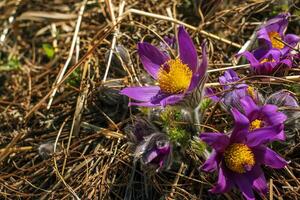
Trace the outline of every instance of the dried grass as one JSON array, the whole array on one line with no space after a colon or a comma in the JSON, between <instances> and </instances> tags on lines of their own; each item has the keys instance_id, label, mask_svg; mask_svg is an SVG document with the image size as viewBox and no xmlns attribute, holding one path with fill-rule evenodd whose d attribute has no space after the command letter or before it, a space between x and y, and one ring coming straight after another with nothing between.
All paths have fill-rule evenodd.
<instances>
[{"instance_id":1,"label":"dried grass","mask_svg":"<svg viewBox=\"0 0 300 200\"><path fill-rule=\"evenodd\" d=\"M179 163L170 171L147 176L140 169L139 163L134 163L123 128L138 111L134 108L127 109L128 99L117 94L123 86L144 83L148 79L144 74L136 52L136 43L143 40L157 44L163 35L174 35L178 23L185 25L199 48L202 39L208 39L210 62L208 86L218 86L217 78L226 68L234 68L244 74L248 74L247 65L237 66L234 55L251 36L260 23L268 18L281 1L264 1L254 0L243 3L239 1L217 1L213 4L203 1L202 6L187 0L180 1L156 0L142 1L135 0L121 1L102 0L98 1L58 0L52 1L36 0L32 1L20 0L4 0L0 5L0 47L0 159L1 163L0 184L0 199L230 199L241 199L240 195L235 191L222 195L214 196L207 191L217 178L197 170L203 161L191 151L187 152L186 161ZM299 136L292 145L279 148L279 153L292 162L284 170L265 170L270 186L269 196L263 199L300 199L299 169ZM267 93L275 89L297 85L299 80L299 72L295 70L281 78L254 76L243 79ZM226 115L218 107L207 113L206 125L221 130L229 125ZM114 54L116 45L123 45L131 56L129 61L116 65ZM299 34L299 17L293 17L289 31ZM42 44L48 44L53 47L54 57L48 58ZM290 11L299 9L291 4ZM219 117L219 125L214 124Z\"/></svg>"}]
</instances>

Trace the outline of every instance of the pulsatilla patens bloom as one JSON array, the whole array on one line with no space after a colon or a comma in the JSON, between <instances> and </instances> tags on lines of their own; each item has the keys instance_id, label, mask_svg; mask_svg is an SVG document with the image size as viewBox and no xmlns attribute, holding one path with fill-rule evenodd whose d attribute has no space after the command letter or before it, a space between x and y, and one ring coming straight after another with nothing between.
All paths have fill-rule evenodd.
<instances>
[{"instance_id":1,"label":"pulsatilla patens bloom","mask_svg":"<svg viewBox=\"0 0 300 200\"><path fill-rule=\"evenodd\" d=\"M143 165L146 169L151 170L159 171L168 168L172 163L172 145L168 137L165 133L159 131L152 123L145 119L141 118L136 120L133 126L131 131L129 131L128 136L135 149L134 151L135 159L140 160Z\"/></svg>"},{"instance_id":2,"label":"pulsatilla patens bloom","mask_svg":"<svg viewBox=\"0 0 300 200\"><path fill-rule=\"evenodd\" d=\"M257 37L261 46L266 49L277 49L281 51L282 55L285 55L291 51L291 47L295 47L297 43L298 43L300 39L297 35L291 34L285 34L286 29L288 25L288 19L291 15L288 13L283 13L267 21L266 23L261 26L257 32Z\"/></svg>"},{"instance_id":3,"label":"pulsatilla patens bloom","mask_svg":"<svg viewBox=\"0 0 300 200\"><path fill-rule=\"evenodd\" d=\"M292 67L292 62L291 57L282 57L282 56L280 51L275 49L269 50L259 49L252 53L248 52L250 51L246 51L240 54L241 55L245 57L249 62L251 71L255 73L255 74L264 75L270 75L282 72L284 69L288 69Z\"/></svg>"},{"instance_id":4,"label":"pulsatilla patens bloom","mask_svg":"<svg viewBox=\"0 0 300 200\"><path fill-rule=\"evenodd\" d=\"M199 135L201 139L213 148L211 155L202 166L202 170L210 172L218 169L218 179L217 183L210 191L214 193L223 193L228 191L235 186L239 188L243 195L248 200L255 200L253 189L263 196L268 190L267 183L263 172L260 165L265 165L272 168L283 168L287 163L285 160L267 146L266 144L277 139L282 129L283 124L278 124L273 126L269 126L251 130L250 126L250 122L248 118L237 110L238 109L232 108L232 114L235 120L235 124L230 136L228 136L223 133L203 133Z\"/></svg>"},{"instance_id":5,"label":"pulsatilla patens bloom","mask_svg":"<svg viewBox=\"0 0 300 200\"><path fill-rule=\"evenodd\" d=\"M144 42L138 44L138 52L142 63L146 71L156 80L158 84L154 86L132 87L128 87L122 90L121 94L125 95L139 102L131 102L130 105L134 105L150 107L171 105L181 101L187 95L191 93L194 89L198 87L200 82L205 76L207 68L207 59L204 43L202 46L202 62L200 65L198 58L196 49L191 39L182 26L178 29L178 39L179 57L172 58L164 52L161 51L157 48L148 43Z\"/></svg>"},{"instance_id":6,"label":"pulsatilla patens bloom","mask_svg":"<svg viewBox=\"0 0 300 200\"><path fill-rule=\"evenodd\" d=\"M286 29L288 25L288 19L291 15L289 13L285 13L277 16L271 19L261 26L257 32L257 36L259 44L259 48L251 52L247 51L242 52L238 56L243 55L249 62L251 67L251 71L256 74L263 75L281 75L283 70L291 68L293 65L293 59L297 56L292 55L292 49L296 46L300 39L297 35L291 34L285 34Z\"/></svg>"},{"instance_id":7,"label":"pulsatilla patens bloom","mask_svg":"<svg viewBox=\"0 0 300 200\"><path fill-rule=\"evenodd\" d=\"M230 69L226 71L225 71L223 76L219 76L219 82L222 87L222 88L227 92L222 95L218 96L216 96L211 88L206 88L206 95L210 97L214 102L220 102L222 107L223 108L228 111L232 108L236 108L242 112L242 108L240 103L240 99L244 98L245 96L249 96L258 104L262 104L263 100L264 101L262 96L257 90L250 86L242 82L238 83L240 79L236 72L231 69Z\"/></svg>"},{"instance_id":8,"label":"pulsatilla patens bloom","mask_svg":"<svg viewBox=\"0 0 300 200\"><path fill-rule=\"evenodd\" d=\"M240 100L240 102L242 107L245 115L248 119L250 123L249 130L252 131L260 128L274 126L279 124L283 126L281 126L281 130L278 134L276 138L281 141L285 140L285 136L283 128L284 122L285 122L287 118L285 114L281 112L278 112L278 108L276 105L266 104L262 106L260 106L256 105L252 98L248 96L247 96Z\"/></svg>"}]
</instances>

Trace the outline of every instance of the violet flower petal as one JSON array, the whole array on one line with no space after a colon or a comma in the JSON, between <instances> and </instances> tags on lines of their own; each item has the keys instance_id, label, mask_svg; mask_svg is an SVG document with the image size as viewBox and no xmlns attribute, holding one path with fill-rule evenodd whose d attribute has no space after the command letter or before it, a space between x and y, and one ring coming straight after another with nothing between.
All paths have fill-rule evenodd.
<instances>
[{"instance_id":1,"label":"violet flower petal","mask_svg":"<svg viewBox=\"0 0 300 200\"><path fill-rule=\"evenodd\" d=\"M282 90L280 91L279 91L270 95L266 100L266 104L273 104L279 107L284 106L284 107L288 106L293 107L299 107L299 105L296 99L292 93L290 91L286 90Z\"/></svg>"},{"instance_id":2,"label":"violet flower petal","mask_svg":"<svg viewBox=\"0 0 300 200\"><path fill-rule=\"evenodd\" d=\"M193 74L188 91L190 91L196 88L205 77L207 72L208 65L208 61L206 51L206 45L204 41L202 44L202 60L200 66L197 68L195 73Z\"/></svg>"},{"instance_id":3,"label":"violet flower petal","mask_svg":"<svg viewBox=\"0 0 300 200\"><path fill-rule=\"evenodd\" d=\"M275 152L269 148L267 147L262 146L260 147L252 148L254 154L256 159L256 162L259 163L263 164L272 168L279 169L284 167L287 165L287 161L280 156Z\"/></svg>"},{"instance_id":4,"label":"violet flower petal","mask_svg":"<svg viewBox=\"0 0 300 200\"><path fill-rule=\"evenodd\" d=\"M248 51L245 51L239 55L242 55L243 56L249 61L250 65L260 64L259 63L259 61L255 58L253 54Z\"/></svg>"},{"instance_id":5,"label":"violet flower petal","mask_svg":"<svg viewBox=\"0 0 300 200\"><path fill-rule=\"evenodd\" d=\"M285 43L289 44L290 45L285 45L285 46L281 51L283 55L284 55L291 51L292 50L291 47L295 47L300 40L300 37L294 34L287 34L283 37L285 38L283 39Z\"/></svg>"},{"instance_id":6,"label":"violet flower petal","mask_svg":"<svg viewBox=\"0 0 300 200\"><path fill-rule=\"evenodd\" d=\"M146 165L147 164L154 160L158 155L158 151L154 150L150 152L147 156L145 160Z\"/></svg>"},{"instance_id":7,"label":"violet flower petal","mask_svg":"<svg viewBox=\"0 0 300 200\"><path fill-rule=\"evenodd\" d=\"M190 69L195 73L197 70L198 65L198 61L197 52L192 40L189 35L185 30L183 26L180 26L178 32L178 38L179 52L179 56L181 60L184 64L187 64Z\"/></svg>"},{"instance_id":8,"label":"violet flower petal","mask_svg":"<svg viewBox=\"0 0 300 200\"><path fill-rule=\"evenodd\" d=\"M240 100L240 102L243 108L246 115L246 116L250 117L253 112L257 112L259 109L259 108L250 96L248 96L244 97L244 98Z\"/></svg>"},{"instance_id":9,"label":"violet flower petal","mask_svg":"<svg viewBox=\"0 0 300 200\"><path fill-rule=\"evenodd\" d=\"M212 147L213 148L218 152L224 152L225 148L228 146L229 142L229 137L222 133L216 133L204 132L206 133L201 133L199 136L201 140L202 140Z\"/></svg>"},{"instance_id":10,"label":"violet flower petal","mask_svg":"<svg viewBox=\"0 0 300 200\"><path fill-rule=\"evenodd\" d=\"M120 91L120 94L125 95L135 100L142 101L149 101L159 92L160 88L157 86L145 86L141 87L129 87L125 88Z\"/></svg>"},{"instance_id":11,"label":"violet flower petal","mask_svg":"<svg viewBox=\"0 0 300 200\"><path fill-rule=\"evenodd\" d=\"M215 102L221 101L219 100L221 99L217 96L215 94L212 88L205 88L205 96L209 98Z\"/></svg>"},{"instance_id":12,"label":"violet flower petal","mask_svg":"<svg viewBox=\"0 0 300 200\"><path fill-rule=\"evenodd\" d=\"M142 63L146 71L155 79L157 79L157 75L160 67L170 59L167 55L160 51L159 49L152 45L146 42L142 42L144 43L138 43L138 52Z\"/></svg>"},{"instance_id":13,"label":"violet flower petal","mask_svg":"<svg viewBox=\"0 0 300 200\"><path fill-rule=\"evenodd\" d=\"M226 168L227 167L221 167L219 168L218 179L217 183L212 189L208 190L213 193L224 193L228 191L232 188L233 184L233 183L231 179L230 174Z\"/></svg>"},{"instance_id":14,"label":"violet flower petal","mask_svg":"<svg viewBox=\"0 0 300 200\"><path fill-rule=\"evenodd\" d=\"M248 200L255 200L255 197L252 189L252 185L250 181L250 177L247 176L247 174L234 174L234 181L242 193L244 197Z\"/></svg>"},{"instance_id":15,"label":"violet flower petal","mask_svg":"<svg viewBox=\"0 0 300 200\"><path fill-rule=\"evenodd\" d=\"M277 64L276 69L276 70L280 69L281 70L288 69L292 68L293 62L292 64L292 59L288 58L287 59L279 60L281 61Z\"/></svg>"},{"instance_id":16,"label":"violet flower petal","mask_svg":"<svg viewBox=\"0 0 300 200\"><path fill-rule=\"evenodd\" d=\"M173 105L179 102L184 98L184 94L173 94L175 95L171 95L166 97L161 100L160 99L160 104L163 108L164 107L168 105Z\"/></svg>"},{"instance_id":17,"label":"violet flower petal","mask_svg":"<svg viewBox=\"0 0 300 200\"><path fill-rule=\"evenodd\" d=\"M218 164L220 161L220 156L214 149L211 154L210 155L210 156L201 167L201 169L207 172L211 172L217 169L218 165Z\"/></svg>"},{"instance_id":18,"label":"violet flower petal","mask_svg":"<svg viewBox=\"0 0 300 200\"><path fill-rule=\"evenodd\" d=\"M287 119L286 115L280 112L276 112L277 110L277 106L273 105L266 105L262 107L262 113L264 113L264 114L268 119L270 124L280 124L285 123L283 122ZM272 111L270 110L271 106L275 108L271 108L274 110Z\"/></svg>"},{"instance_id":19,"label":"violet flower petal","mask_svg":"<svg viewBox=\"0 0 300 200\"><path fill-rule=\"evenodd\" d=\"M277 138L278 134L283 130L283 124L277 124L279 125L272 126L256 129L251 132L247 134L246 144L250 147L254 147L258 146L262 144L267 144L265 143L271 142L278 139Z\"/></svg>"},{"instance_id":20,"label":"violet flower petal","mask_svg":"<svg viewBox=\"0 0 300 200\"><path fill-rule=\"evenodd\" d=\"M247 117L241 113L235 108L232 108L231 111L235 121L235 125L234 127L230 138L230 142L243 142L246 137L246 136L248 133L249 125L249 121Z\"/></svg>"},{"instance_id":21,"label":"violet flower petal","mask_svg":"<svg viewBox=\"0 0 300 200\"><path fill-rule=\"evenodd\" d=\"M252 179L253 184L253 188L261 194L266 194L268 191L267 181L266 180L263 171L259 165L255 165L249 173L248 173L250 178Z\"/></svg>"}]
</instances>

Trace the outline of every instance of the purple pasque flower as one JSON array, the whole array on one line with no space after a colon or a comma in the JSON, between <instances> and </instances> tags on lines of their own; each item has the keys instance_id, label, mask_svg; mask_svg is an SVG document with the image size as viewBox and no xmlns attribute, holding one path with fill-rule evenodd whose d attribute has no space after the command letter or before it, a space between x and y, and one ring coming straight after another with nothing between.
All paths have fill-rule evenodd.
<instances>
[{"instance_id":1,"label":"purple pasque flower","mask_svg":"<svg viewBox=\"0 0 300 200\"><path fill-rule=\"evenodd\" d=\"M250 123L247 117L234 108L231 111L235 120L235 124L230 136L228 136L223 133L202 133L199 137L205 142L213 148L211 155L201 167L204 171L211 172L217 169L219 174L217 183L210 191L214 193L224 193L230 190L232 187L237 186L247 200L255 200L253 189L263 195L268 191L267 183L263 172L260 165L265 165L272 168L282 168L287 165L287 162L270 148L265 145L268 143L277 140L277 135L282 131L282 124L279 124L272 126L265 127L253 130L249 130L249 125Z\"/></svg>"},{"instance_id":2,"label":"purple pasque flower","mask_svg":"<svg viewBox=\"0 0 300 200\"><path fill-rule=\"evenodd\" d=\"M296 46L300 39L297 35L291 34L287 34L285 35L284 33L288 25L288 20L291 14L287 13L283 13L271 19L261 26L257 32L257 37L262 47L263 45L265 49L279 49L283 56L284 55L289 52L290 52L291 48Z\"/></svg>"},{"instance_id":3,"label":"purple pasque flower","mask_svg":"<svg viewBox=\"0 0 300 200\"><path fill-rule=\"evenodd\" d=\"M293 93L287 90L281 90L272 94L267 98L266 97L265 103L268 104L273 104L278 106L279 107L299 107L298 101Z\"/></svg>"},{"instance_id":4,"label":"purple pasque flower","mask_svg":"<svg viewBox=\"0 0 300 200\"><path fill-rule=\"evenodd\" d=\"M262 128L267 127L278 125L278 124L281 125L281 129L277 137L278 140L285 140L284 127L284 123L287 118L285 114L281 112L278 111L278 107L276 105L266 104L262 106L260 106L256 105L256 104L251 97L247 96L240 100L240 103L243 108L243 112L248 119L250 124L249 129L251 131Z\"/></svg>"},{"instance_id":5,"label":"purple pasque flower","mask_svg":"<svg viewBox=\"0 0 300 200\"><path fill-rule=\"evenodd\" d=\"M259 75L273 75L281 72L286 69L288 69L292 67L292 61L290 57L291 56L285 57L283 57L280 51L276 49L267 50L263 49L259 49L251 53L249 51L245 51L239 55L241 55L245 57L249 62L251 71Z\"/></svg>"},{"instance_id":6,"label":"purple pasque flower","mask_svg":"<svg viewBox=\"0 0 300 200\"><path fill-rule=\"evenodd\" d=\"M204 43L202 46L202 62L200 65L198 58L196 49L190 37L183 27L180 25L178 32L178 39L179 57L174 59L162 52L157 48L148 43L144 42L138 44L138 52L142 63L146 71L157 81L158 85L152 86L132 87L128 87L122 90L121 89L121 94L125 95L139 102L131 102L130 105L144 106L148 107L172 105L182 100L185 96L193 91L199 84L205 75L206 73L208 63Z\"/></svg>"},{"instance_id":7,"label":"purple pasque flower","mask_svg":"<svg viewBox=\"0 0 300 200\"><path fill-rule=\"evenodd\" d=\"M163 133L159 132L155 132L148 136L144 137L144 139L137 147L135 152L135 156L141 160L142 164L148 168L149 169L154 169L155 171L159 171L163 169L166 169L171 165L172 161L172 145L167 136Z\"/></svg>"},{"instance_id":8,"label":"purple pasque flower","mask_svg":"<svg viewBox=\"0 0 300 200\"><path fill-rule=\"evenodd\" d=\"M263 100L263 98L261 94L256 90L252 87L242 82L241 83L237 83L240 79L236 72L234 70L230 69L226 71L225 71L223 76L219 76L219 82L222 86L224 91L225 90L227 91L221 96L216 96L211 88L207 88L206 91L206 95L210 97L213 101L218 102L220 102L222 107L226 110L230 111L231 108L236 108L240 110L241 112L242 108L240 104L240 99L246 96L251 96L253 99L257 104L262 104Z\"/></svg>"},{"instance_id":9,"label":"purple pasque flower","mask_svg":"<svg viewBox=\"0 0 300 200\"><path fill-rule=\"evenodd\" d=\"M286 119L285 124L287 124L289 126L293 125L293 123L297 123L299 122L294 120L299 119L300 114L298 101L293 93L287 90L281 90L272 94L265 100L265 104L272 104L278 106L278 108L282 108L283 109L282 112L283 113L287 116L287 121Z\"/></svg>"},{"instance_id":10,"label":"purple pasque flower","mask_svg":"<svg viewBox=\"0 0 300 200\"><path fill-rule=\"evenodd\" d=\"M127 131L129 140L134 144L135 150L135 158L141 161L144 167L148 169L153 169L157 171L168 168L172 163L172 145L169 139L166 134L161 132L149 121L143 118L137 118L133 126L129 128L132 131Z\"/></svg>"}]
</instances>

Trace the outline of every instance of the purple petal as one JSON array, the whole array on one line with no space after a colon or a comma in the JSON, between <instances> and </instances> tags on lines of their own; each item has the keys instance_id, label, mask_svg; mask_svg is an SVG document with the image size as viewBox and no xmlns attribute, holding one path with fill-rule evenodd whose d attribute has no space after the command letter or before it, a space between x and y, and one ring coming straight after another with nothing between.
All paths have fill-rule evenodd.
<instances>
[{"instance_id":1,"label":"purple petal","mask_svg":"<svg viewBox=\"0 0 300 200\"><path fill-rule=\"evenodd\" d=\"M142 87L129 87L125 88L120 91L120 94L125 95L135 100L140 101L149 101L159 92L160 88L157 86L146 86Z\"/></svg>"},{"instance_id":2,"label":"purple petal","mask_svg":"<svg viewBox=\"0 0 300 200\"><path fill-rule=\"evenodd\" d=\"M257 32L257 37L259 40L260 47L263 41L264 42L268 45L268 48L271 48L272 46L269 35L268 34L268 30L264 27L262 26Z\"/></svg>"},{"instance_id":3,"label":"purple petal","mask_svg":"<svg viewBox=\"0 0 300 200\"><path fill-rule=\"evenodd\" d=\"M275 152L269 148L267 147L257 147L252 149L255 156L256 162L259 163L263 164L272 168L279 169L284 167L287 165L287 161L285 160Z\"/></svg>"},{"instance_id":4,"label":"purple petal","mask_svg":"<svg viewBox=\"0 0 300 200\"><path fill-rule=\"evenodd\" d=\"M189 91L191 91L197 87L201 82L205 81L208 65L208 61L206 51L206 46L204 41L202 44L202 58L201 65L197 69L195 73L194 72L188 90Z\"/></svg>"},{"instance_id":5,"label":"purple petal","mask_svg":"<svg viewBox=\"0 0 300 200\"><path fill-rule=\"evenodd\" d=\"M248 173L250 178L252 179L253 188L261 194L266 194L268 191L267 181L266 180L263 172L260 166L259 165L255 165L249 173Z\"/></svg>"},{"instance_id":6,"label":"purple petal","mask_svg":"<svg viewBox=\"0 0 300 200\"><path fill-rule=\"evenodd\" d=\"M168 105L173 105L179 102L184 98L184 94L173 94L175 95L171 95L165 98L164 98L160 101L160 105L164 107L166 107Z\"/></svg>"},{"instance_id":7,"label":"purple petal","mask_svg":"<svg viewBox=\"0 0 300 200\"><path fill-rule=\"evenodd\" d=\"M188 92L192 91L193 90L198 86L199 86L200 82L198 82L204 80L200 78L202 77L200 77L196 74L195 73L192 77L192 78L190 82L189 89L188 87Z\"/></svg>"},{"instance_id":8,"label":"purple petal","mask_svg":"<svg viewBox=\"0 0 300 200\"><path fill-rule=\"evenodd\" d=\"M252 113L258 111L259 109L259 108L256 104L251 97L248 96L244 97L244 98L240 100L240 102L243 108L246 115L246 116L250 117L248 116L251 116Z\"/></svg>"},{"instance_id":9,"label":"purple petal","mask_svg":"<svg viewBox=\"0 0 300 200\"><path fill-rule=\"evenodd\" d=\"M281 91L271 94L266 100L266 104L273 104L279 107L284 106L284 107L288 106L293 107L299 107L299 105L295 97L294 96L290 91L286 90L281 90Z\"/></svg>"},{"instance_id":10,"label":"purple petal","mask_svg":"<svg viewBox=\"0 0 300 200\"><path fill-rule=\"evenodd\" d=\"M262 59L267 58L271 60L273 59L278 62L280 59L281 55L281 51L277 49L270 49L264 56L264 57L260 59Z\"/></svg>"},{"instance_id":11,"label":"purple petal","mask_svg":"<svg viewBox=\"0 0 300 200\"><path fill-rule=\"evenodd\" d=\"M290 46L295 47L300 40L300 37L294 34L286 34L284 38L284 41L290 45Z\"/></svg>"},{"instance_id":12,"label":"purple petal","mask_svg":"<svg viewBox=\"0 0 300 200\"><path fill-rule=\"evenodd\" d=\"M244 141L245 138L248 133L249 125L249 121L247 117L241 113L235 108L232 108L231 111L235 121L234 129L233 130L230 138L230 142L240 142Z\"/></svg>"},{"instance_id":13,"label":"purple petal","mask_svg":"<svg viewBox=\"0 0 300 200\"><path fill-rule=\"evenodd\" d=\"M195 73L197 70L198 65L198 61L197 52L192 40L189 35L185 30L183 26L180 26L178 32L178 36L179 54L180 58L183 63L187 64L190 69Z\"/></svg>"},{"instance_id":14,"label":"purple petal","mask_svg":"<svg viewBox=\"0 0 300 200\"><path fill-rule=\"evenodd\" d=\"M201 169L207 172L211 172L217 169L218 165L218 164L220 161L220 155L214 150L213 150L210 156L201 167Z\"/></svg>"},{"instance_id":15,"label":"purple petal","mask_svg":"<svg viewBox=\"0 0 300 200\"><path fill-rule=\"evenodd\" d=\"M251 65L259 64L259 61L255 58L253 54L248 51L244 51L244 52L239 55L241 55L245 57L249 62Z\"/></svg>"},{"instance_id":16,"label":"purple petal","mask_svg":"<svg viewBox=\"0 0 300 200\"><path fill-rule=\"evenodd\" d=\"M151 162L152 161L158 156L158 152L154 150L150 152L146 158L145 162L146 164Z\"/></svg>"},{"instance_id":17,"label":"purple petal","mask_svg":"<svg viewBox=\"0 0 300 200\"><path fill-rule=\"evenodd\" d=\"M215 193L223 193L227 192L232 188L233 184L233 183L230 176L231 173L227 171L226 167L220 167L219 170L218 179L217 183L210 191L210 192Z\"/></svg>"},{"instance_id":18,"label":"purple petal","mask_svg":"<svg viewBox=\"0 0 300 200\"><path fill-rule=\"evenodd\" d=\"M255 197L252 189L252 185L250 181L250 177L249 177L245 174L238 174L236 173L234 177L234 181L242 193L244 197L248 200L255 200Z\"/></svg>"},{"instance_id":19,"label":"purple petal","mask_svg":"<svg viewBox=\"0 0 300 200\"><path fill-rule=\"evenodd\" d=\"M249 147L254 147L258 146L262 144L266 144L275 140L277 140L278 135L283 129L283 124L277 124L279 125L272 126L256 129L248 134L247 135L247 140L246 142Z\"/></svg>"},{"instance_id":20,"label":"purple petal","mask_svg":"<svg viewBox=\"0 0 300 200\"><path fill-rule=\"evenodd\" d=\"M272 114L276 112L278 109L278 107L274 105L270 105L266 104L268 105L264 105L261 109L262 112L267 114L268 113L272 113Z\"/></svg>"},{"instance_id":21,"label":"purple petal","mask_svg":"<svg viewBox=\"0 0 300 200\"><path fill-rule=\"evenodd\" d=\"M201 140L202 140L212 147L213 148L218 152L224 152L225 148L228 146L229 142L229 137L222 133L214 133L204 132L206 133L201 133L199 136Z\"/></svg>"},{"instance_id":22,"label":"purple petal","mask_svg":"<svg viewBox=\"0 0 300 200\"><path fill-rule=\"evenodd\" d=\"M286 115L280 112L264 112L264 114L268 119L269 123L273 125L278 124L283 124L286 119L287 119Z\"/></svg>"},{"instance_id":23,"label":"purple petal","mask_svg":"<svg viewBox=\"0 0 300 200\"><path fill-rule=\"evenodd\" d=\"M169 57L154 46L146 42L142 42L144 43L138 43L138 51L141 61L142 62L145 69L154 79L157 79L157 74L159 69L164 63L170 59Z\"/></svg>"},{"instance_id":24,"label":"purple petal","mask_svg":"<svg viewBox=\"0 0 300 200\"><path fill-rule=\"evenodd\" d=\"M284 59L280 61L276 67L276 70L283 70L292 68L293 62L292 64L292 59L290 58L286 58L288 59Z\"/></svg>"},{"instance_id":25,"label":"purple petal","mask_svg":"<svg viewBox=\"0 0 300 200\"><path fill-rule=\"evenodd\" d=\"M264 56L265 58L265 56L269 51L269 49L261 48L259 48L253 51L253 55L257 60L261 60Z\"/></svg>"},{"instance_id":26,"label":"purple petal","mask_svg":"<svg viewBox=\"0 0 300 200\"><path fill-rule=\"evenodd\" d=\"M205 96L211 99L215 102L217 102L221 99L220 98L216 96L212 88L205 88Z\"/></svg>"}]
</instances>

